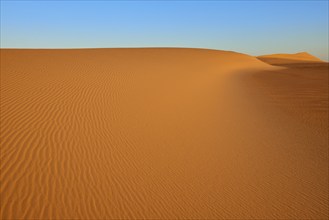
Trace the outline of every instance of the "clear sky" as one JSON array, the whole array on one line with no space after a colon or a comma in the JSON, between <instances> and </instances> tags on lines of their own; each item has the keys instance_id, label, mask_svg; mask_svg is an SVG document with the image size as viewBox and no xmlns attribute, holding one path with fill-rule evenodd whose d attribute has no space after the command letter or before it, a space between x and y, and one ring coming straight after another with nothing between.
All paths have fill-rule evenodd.
<instances>
[{"instance_id":1,"label":"clear sky","mask_svg":"<svg viewBox=\"0 0 329 220\"><path fill-rule=\"evenodd\" d=\"M182 47L205 48L229 50L255 55L275 53L293 53L303 51L309 52L328 61L328 1L278 1L147 1L37 1L1 1L1 48L66 48L105 47Z\"/></svg>"}]
</instances>

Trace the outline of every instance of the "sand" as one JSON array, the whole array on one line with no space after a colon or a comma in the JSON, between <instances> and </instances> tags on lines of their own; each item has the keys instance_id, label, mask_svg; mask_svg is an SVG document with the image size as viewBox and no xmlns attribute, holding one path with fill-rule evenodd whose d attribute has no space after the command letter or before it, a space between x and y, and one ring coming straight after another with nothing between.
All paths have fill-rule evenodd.
<instances>
[{"instance_id":1,"label":"sand","mask_svg":"<svg viewBox=\"0 0 329 220\"><path fill-rule=\"evenodd\" d=\"M271 65L266 60L235 52L197 49L151 48L147 49L101 49L45 50L1 49L1 219L253 219L328 219L328 63L303 60Z\"/></svg>"},{"instance_id":2,"label":"sand","mask_svg":"<svg viewBox=\"0 0 329 220\"><path fill-rule=\"evenodd\" d=\"M267 63L277 65L287 64L296 63L314 63L314 62L318 63L318 62L322 63L324 62L320 59L306 52L299 52L301 53L291 54L275 54L258 56L257 58Z\"/></svg>"}]
</instances>

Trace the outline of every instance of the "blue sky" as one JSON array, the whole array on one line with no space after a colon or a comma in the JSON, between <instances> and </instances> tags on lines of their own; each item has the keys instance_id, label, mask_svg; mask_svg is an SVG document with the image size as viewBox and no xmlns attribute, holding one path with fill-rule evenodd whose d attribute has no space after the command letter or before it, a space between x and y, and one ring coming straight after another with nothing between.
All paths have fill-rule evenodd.
<instances>
[{"instance_id":1,"label":"blue sky","mask_svg":"<svg viewBox=\"0 0 329 220\"><path fill-rule=\"evenodd\" d=\"M328 1L168 1L50 1L1 1L1 48L71 48L100 47L187 47L231 50L254 55L277 53L293 53L303 51L309 52L323 59L328 60Z\"/></svg>"}]
</instances>

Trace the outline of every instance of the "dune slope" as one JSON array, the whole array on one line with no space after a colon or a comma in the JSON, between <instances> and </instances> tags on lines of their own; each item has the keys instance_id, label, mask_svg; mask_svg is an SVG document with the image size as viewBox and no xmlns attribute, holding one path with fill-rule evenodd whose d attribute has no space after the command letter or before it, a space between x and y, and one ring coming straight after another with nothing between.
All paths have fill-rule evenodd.
<instances>
[{"instance_id":1,"label":"dune slope","mask_svg":"<svg viewBox=\"0 0 329 220\"><path fill-rule=\"evenodd\" d=\"M302 62L307 63L312 63L316 62L316 63L320 62L322 63L324 62L320 59L306 52L299 52L301 53L289 54L275 54L259 56L257 58L267 63L272 64L276 64L280 65L283 64L298 63Z\"/></svg>"},{"instance_id":2,"label":"dune slope","mask_svg":"<svg viewBox=\"0 0 329 220\"><path fill-rule=\"evenodd\" d=\"M252 218L319 219L328 217L328 136L325 130L328 125L325 114L328 110L327 102L315 103L309 98L309 102L299 103L311 110L305 111L295 108L293 114L303 115L305 120L291 116L282 103L286 103L285 90L280 90L280 96L269 96L276 93L276 86L265 86L277 81L271 77L265 82L260 81L254 74L282 72L286 67L274 67L250 56L233 52L195 49L149 49L1 50L1 190L1 219L196 219L248 219ZM319 80L303 88L303 77L298 85L291 85L306 91L311 87L316 90ZM328 90L321 89L312 97L328 97ZM317 114L312 105L320 106L322 112ZM320 127L317 120L323 121ZM279 103L274 105L265 103Z\"/></svg>"}]
</instances>

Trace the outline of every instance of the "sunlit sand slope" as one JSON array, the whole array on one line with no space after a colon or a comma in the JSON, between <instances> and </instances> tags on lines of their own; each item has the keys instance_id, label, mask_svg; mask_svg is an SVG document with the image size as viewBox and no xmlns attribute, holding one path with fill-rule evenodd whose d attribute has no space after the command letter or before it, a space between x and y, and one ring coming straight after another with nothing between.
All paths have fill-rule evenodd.
<instances>
[{"instance_id":1,"label":"sunlit sand slope","mask_svg":"<svg viewBox=\"0 0 329 220\"><path fill-rule=\"evenodd\" d=\"M286 67L275 67L250 56L233 52L195 49L92 49L70 50L1 50L1 198L1 219L201 219L241 219L245 218L272 219L324 219L328 217L328 136L327 132L328 91L323 85L327 74L313 75L309 72L285 75ZM281 74L280 80L274 76L276 72Z\"/></svg>"}]
</instances>

